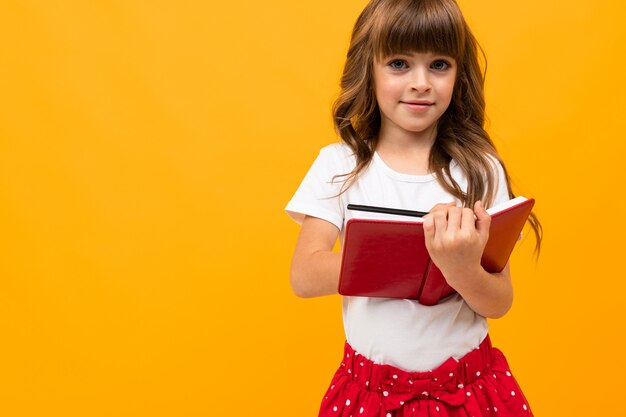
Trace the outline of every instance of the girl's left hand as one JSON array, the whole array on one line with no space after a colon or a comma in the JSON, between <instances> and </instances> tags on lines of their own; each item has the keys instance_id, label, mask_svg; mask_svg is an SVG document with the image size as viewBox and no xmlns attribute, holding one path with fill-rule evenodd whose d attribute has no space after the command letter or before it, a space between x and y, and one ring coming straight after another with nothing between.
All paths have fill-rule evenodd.
<instances>
[{"instance_id":1,"label":"girl's left hand","mask_svg":"<svg viewBox=\"0 0 626 417\"><path fill-rule=\"evenodd\" d=\"M449 284L454 288L457 278L470 275L483 269L480 263L485 246L488 240L491 217L486 211L479 200L474 206L474 211L468 208L445 206L439 205L424 217L424 229L426 246L432 260L442 272Z\"/></svg>"}]
</instances>

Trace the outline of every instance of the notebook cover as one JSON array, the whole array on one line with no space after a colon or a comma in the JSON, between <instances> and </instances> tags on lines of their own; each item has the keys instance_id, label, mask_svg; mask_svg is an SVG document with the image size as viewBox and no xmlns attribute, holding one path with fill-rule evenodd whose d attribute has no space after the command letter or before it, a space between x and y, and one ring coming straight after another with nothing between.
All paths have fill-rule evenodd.
<instances>
[{"instance_id":1,"label":"notebook cover","mask_svg":"<svg viewBox=\"0 0 626 417\"><path fill-rule=\"evenodd\" d=\"M423 305L433 305L455 292L447 283L439 268L431 261L425 246L422 223L414 222L359 219L352 219L347 222L339 283L339 293L343 295L377 297L417 299ZM516 205L493 214L490 229L490 236L485 248L481 262L482 266L489 272L500 272L507 262L523 227L534 204L534 199L528 199Z\"/></svg>"},{"instance_id":2,"label":"notebook cover","mask_svg":"<svg viewBox=\"0 0 626 417\"><path fill-rule=\"evenodd\" d=\"M430 261L422 289L418 297L419 302L424 305L435 305L442 299L456 292L453 288L448 285L442 273L436 265Z\"/></svg>"},{"instance_id":3,"label":"notebook cover","mask_svg":"<svg viewBox=\"0 0 626 417\"><path fill-rule=\"evenodd\" d=\"M535 203L534 199L530 198L522 202L492 215L489 238L482 256L481 264L485 270L492 273L502 271L508 261L521 232Z\"/></svg>"},{"instance_id":4,"label":"notebook cover","mask_svg":"<svg viewBox=\"0 0 626 417\"><path fill-rule=\"evenodd\" d=\"M429 259L425 244L422 224L414 222L356 219L351 219L347 223L343 249L342 266L339 283L339 293L344 295L378 297L417 299Z\"/></svg>"}]
</instances>

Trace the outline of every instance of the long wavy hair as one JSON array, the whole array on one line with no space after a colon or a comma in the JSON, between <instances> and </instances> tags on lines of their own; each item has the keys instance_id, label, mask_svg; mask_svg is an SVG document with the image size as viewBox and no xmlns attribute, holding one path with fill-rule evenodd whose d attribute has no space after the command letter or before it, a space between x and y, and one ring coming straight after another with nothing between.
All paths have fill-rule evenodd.
<instances>
[{"instance_id":1,"label":"long wavy hair","mask_svg":"<svg viewBox=\"0 0 626 417\"><path fill-rule=\"evenodd\" d=\"M374 91L373 74L373 62L399 53L416 52L429 52L454 57L458 67L451 104L438 121L436 139L430 151L429 167L443 188L463 203L465 207L471 207L480 199L487 207L492 206L497 187L497 173L493 161L497 160L503 168L510 198L514 197L506 168L484 126L485 116L484 82L486 67L485 55L464 19L455 0L371 0L359 16L354 27L341 81L341 92L333 106L333 120L339 136L352 150L356 158L356 167L352 172L339 176L344 178L341 193L349 188L371 161L377 146L381 117ZM463 190L451 175L450 164L454 159L468 180L467 190ZM541 251L542 227L535 214L531 213L529 221L536 238L536 255ZM480 68L479 50L484 63L485 71Z\"/></svg>"}]
</instances>

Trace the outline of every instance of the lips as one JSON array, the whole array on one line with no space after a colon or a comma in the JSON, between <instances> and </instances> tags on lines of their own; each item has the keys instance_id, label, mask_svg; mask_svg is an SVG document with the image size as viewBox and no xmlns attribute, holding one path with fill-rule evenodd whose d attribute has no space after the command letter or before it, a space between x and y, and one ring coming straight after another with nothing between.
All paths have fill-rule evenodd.
<instances>
[{"instance_id":1,"label":"lips","mask_svg":"<svg viewBox=\"0 0 626 417\"><path fill-rule=\"evenodd\" d=\"M407 101L402 101L402 103L416 105L430 105L434 104L434 102L426 100L405 100Z\"/></svg>"},{"instance_id":2,"label":"lips","mask_svg":"<svg viewBox=\"0 0 626 417\"><path fill-rule=\"evenodd\" d=\"M406 109L413 113L423 113L427 112L435 103L427 100L408 100L399 102L402 103Z\"/></svg>"}]
</instances>

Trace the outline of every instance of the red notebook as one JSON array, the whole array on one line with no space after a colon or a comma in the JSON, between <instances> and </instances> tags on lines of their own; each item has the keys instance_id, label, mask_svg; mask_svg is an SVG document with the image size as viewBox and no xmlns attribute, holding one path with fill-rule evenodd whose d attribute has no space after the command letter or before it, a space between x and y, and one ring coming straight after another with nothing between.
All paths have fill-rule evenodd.
<instances>
[{"instance_id":1,"label":"red notebook","mask_svg":"<svg viewBox=\"0 0 626 417\"><path fill-rule=\"evenodd\" d=\"M343 248L342 262L338 289L340 294L350 296L357 296L414 299L425 305L433 305L455 292L446 282L441 272L430 259L425 243L422 222L386 220L358 219L350 219L347 223ZM481 262L482 266L489 272L499 272L504 268L536 200L518 197L507 202L487 210L492 216L489 239L486 245Z\"/></svg>"}]
</instances>

